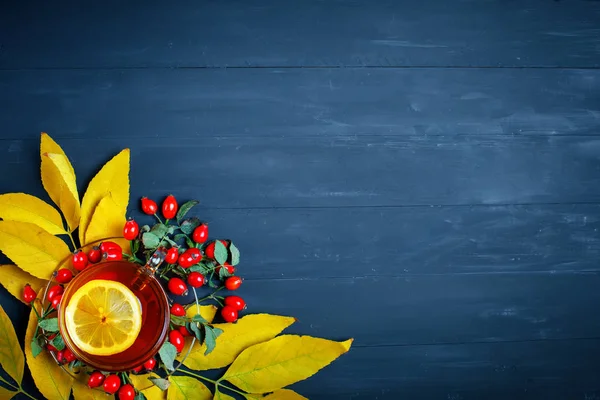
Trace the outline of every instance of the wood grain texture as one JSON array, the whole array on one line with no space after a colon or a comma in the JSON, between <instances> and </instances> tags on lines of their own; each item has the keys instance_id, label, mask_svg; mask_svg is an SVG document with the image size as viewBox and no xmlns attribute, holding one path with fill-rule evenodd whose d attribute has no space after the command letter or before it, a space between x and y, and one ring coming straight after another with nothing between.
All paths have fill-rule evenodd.
<instances>
[{"instance_id":1,"label":"wood grain texture","mask_svg":"<svg viewBox=\"0 0 600 400\"><path fill-rule=\"evenodd\" d=\"M471 275L348 278L332 279L317 277L301 280L247 280L241 291L251 310L294 316L299 320L289 331L340 340L355 337L355 346L431 344L589 338L600 337L600 319L589 317L589 311L600 307L600 273L558 273L549 274Z\"/></svg>"},{"instance_id":2,"label":"wood grain texture","mask_svg":"<svg viewBox=\"0 0 600 400\"><path fill-rule=\"evenodd\" d=\"M388 135L439 136L478 135L488 137L498 135L522 136L537 135L600 135L600 70L492 69L324 69L124 70L103 71L0 71L0 116L1 138L25 138L46 130L56 138L148 138L262 137L266 138L360 136Z\"/></svg>"},{"instance_id":3,"label":"wood grain texture","mask_svg":"<svg viewBox=\"0 0 600 400\"><path fill-rule=\"evenodd\" d=\"M134 189L148 196L157 197L176 190L180 198L198 198L208 207L232 208L390 206L425 205L511 204L519 203L596 202L600 200L600 141L594 137L579 136L553 137L498 137L491 139L472 137L345 137L271 138L240 137L236 139L204 137L174 141L166 137L148 138L141 141L133 138L97 139L100 133L85 139L59 141L75 166L81 193L101 165L124 147L132 148L131 180ZM32 140L5 140L0 148L0 172L5 178L0 183L0 192L23 191L41 195L41 188L30 184L40 179L37 152L37 135L31 134ZM16 167L19 175L12 174Z\"/></svg>"},{"instance_id":4,"label":"wood grain texture","mask_svg":"<svg viewBox=\"0 0 600 400\"><path fill-rule=\"evenodd\" d=\"M311 399L412 399L479 400L483 398L491 400L529 400L533 399L556 400L585 400L600 398L600 384L597 377L597 371L588 361L600 358L600 340L583 340L579 341L558 341L464 345L444 345L364 348L357 347L309 380L295 385L297 391Z\"/></svg>"},{"instance_id":5,"label":"wood grain texture","mask_svg":"<svg viewBox=\"0 0 600 400\"><path fill-rule=\"evenodd\" d=\"M417 2L386 0L321 1L311 0L301 2L269 0L255 1L230 1L128 2L113 1L92 5L69 1L60 6L50 3L4 2L0 11L0 35L3 39L0 54L0 68L161 67L336 66L505 66L595 67L599 65L597 51L600 40L598 24L600 5L593 1L557 1L531 0L510 2L500 1L458 1L436 0Z\"/></svg>"}]
</instances>

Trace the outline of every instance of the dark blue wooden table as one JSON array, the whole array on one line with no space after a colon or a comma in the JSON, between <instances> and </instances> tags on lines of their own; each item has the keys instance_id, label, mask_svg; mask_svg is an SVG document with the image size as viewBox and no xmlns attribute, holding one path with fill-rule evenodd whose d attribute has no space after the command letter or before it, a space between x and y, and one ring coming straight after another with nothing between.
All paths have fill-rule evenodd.
<instances>
[{"instance_id":1,"label":"dark blue wooden table","mask_svg":"<svg viewBox=\"0 0 600 400\"><path fill-rule=\"evenodd\" d=\"M312 399L600 399L600 268L600 1L449 1L333 1L214 1L184 0L175 2L3 2L0 15L0 193L24 191L46 198L39 180L39 133L46 130L66 149L78 174L80 193L101 164L123 147L132 148L131 198L158 197L172 192L182 199L200 198L199 214L211 223L213 235L235 238L243 253L244 294L252 311L294 315L300 320L292 331L335 339L356 338L351 352L294 389ZM0 288L0 301L23 336L27 309Z\"/></svg>"}]
</instances>

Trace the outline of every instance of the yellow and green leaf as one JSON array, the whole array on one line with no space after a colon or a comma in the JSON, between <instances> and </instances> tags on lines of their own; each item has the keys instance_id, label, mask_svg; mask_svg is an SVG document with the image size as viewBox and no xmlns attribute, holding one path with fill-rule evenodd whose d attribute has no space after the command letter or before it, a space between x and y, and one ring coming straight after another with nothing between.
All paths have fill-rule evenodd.
<instances>
[{"instance_id":1,"label":"yellow and green leaf","mask_svg":"<svg viewBox=\"0 0 600 400\"><path fill-rule=\"evenodd\" d=\"M42 133L40 150L41 158L41 173L42 183L46 191L50 197L58 206L64 215L71 232L76 229L79 223L80 215L80 206L79 197L76 184L76 178L74 170L66 155L60 146L46 133Z\"/></svg>"},{"instance_id":2,"label":"yellow and green leaf","mask_svg":"<svg viewBox=\"0 0 600 400\"><path fill-rule=\"evenodd\" d=\"M9 293L19 300L24 303L22 296L24 286L29 283L33 289L37 292L48 283L46 280L39 279L22 270L15 265L8 264L6 265L0 265L0 284L6 288Z\"/></svg>"},{"instance_id":3,"label":"yellow and green leaf","mask_svg":"<svg viewBox=\"0 0 600 400\"><path fill-rule=\"evenodd\" d=\"M165 400L167 397L167 392L163 391L152 383L148 378L152 377L157 378L159 376L152 374L146 374L138 375L130 374L129 376L132 382L133 386L144 394L147 400Z\"/></svg>"},{"instance_id":4,"label":"yellow and green leaf","mask_svg":"<svg viewBox=\"0 0 600 400\"><path fill-rule=\"evenodd\" d=\"M118 215L125 215L129 199L129 183L130 153L129 149L124 149L104 165L103 167L90 182L83 198L81 209L81 216L79 234L80 241L82 245L88 243L85 238L89 226L96 208L104 197L110 196L115 204L119 211Z\"/></svg>"},{"instance_id":5,"label":"yellow and green leaf","mask_svg":"<svg viewBox=\"0 0 600 400\"><path fill-rule=\"evenodd\" d=\"M20 346L12 323L2 307L0 305L0 364L9 375L20 385L23 377L24 365L24 357Z\"/></svg>"},{"instance_id":6,"label":"yellow and green leaf","mask_svg":"<svg viewBox=\"0 0 600 400\"><path fill-rule=\"evenodd\" d=\"M61 217L58 211L53 207L39 198L23 193L11 193L0 195L0 219L33 223L51 234L56 235L66 234Z\"/></svg>"},{"instance_id":7,"label":"yellow and green leaf","mask_svg":"<svg viewBox=\"0 0 600 400\"><path fill-rule=\"evenodd\" d=\"M0 386L0 399L7 400L8 400L15 396L18 392L10 390Z\"/></svg>"},{"instance_id":8,"label":"yellow and green leaf","mask_svg":"<svg viewBox=\"0 0 600 400\"><path fill-rule=\"evenodd\" d=\"M214 327L224 331L216 340L216 348L209 354L205 356L206 345L195 346L183 363L188 367L195 370L204 370L224 367L232 363L241 352L248 347L272 339L290 325L295 322L295 318L266 314L251 314L241 318L234 324L215 324ZM181 354L186 354L186 348Z\"/></svg>"},{"instance_id":9,"label":"yellow and green leaf","mask_svg":"<svg viewBox=\"0 0 600 400\"><path fill-rule=\"evenodd\" d=\"M275 391L292 384L310 377L349 350L353 339L343 342L339 342L306 336L284 335L266 342L255 345L243 351L232 364L221 379L228 381L243 390L250 393L263 393Z\"/></svg>"},{"instance_id":10,"label":"yellow and green leaf","mask_svg":"<svg viewBox=\"0 0 600 400\"><path fill-rule=\"evenodd\" d=\"M263 398L266 400L308 400L306 397L302 396L294 391L292 390L286 389L282 389L274 392Z\"/></svg>"},{"instance_id":11,"label":"yellow and green leaf","mask_svg":"<svg viewBox=\"0 0 600 400\"><path fill-rule=\"evenodd\" d=\"M218 308L213 305L200 305L200 314L208 323L212 322L215 316ZM186 311L186 317L191 318L198 314L198 310L197 305L193 304L193 305L189 307Z\"/></svg>"},{"instance_id":12,"label":"yellow and green leaf","mask_svg":"<svg viewBox=\"0 0 600 400\"><path fill-rule=\"evenodd\" d=\"M25 352L28 366L38 389L47 400L69 400L72 384L73 386L73 378L60 367L56 363L49 353L44 351L40 353L37 357L33 357L31 346L31 342L37 330L37 317L32 309L30 316L25 338Z\"/></svg>"},{"instance_id":13,"label":"yellow and green leaf","mask_svg":"<svg viewBox=\"0 0 600 400\"><path fill-rule=\"evenodd\" d=\"M75 400L108 400L107 396L102 390L98 389L90 389L85 381L88 375L84 374L79 374L81 375L78 380L74 380L72 389L73 391L73 396Z\"/></svg>"},{"instance_id":14,"label":"yellow and green leaf","mask_svg":"<svg viewBox=\"0 0 600 400\"><path fill-rule=\"evenodd\" d=\"M182 376L171 376L170 380L171 384L168 390L167 399L170 400L211 400L213 397L211 391L202 383L198 379Z\"/></svg>"},{"instance_id":15,"label":"yellow and green leaf","mask_svg":"<svg viewBox=\"0 0 600 400\"><path fill-rule=\"evenodd\" d=\"M214 395L213 400L235 400L235 398L231 396L226 394L219 391L218 386L217 388Z\"/></svg>"},{"instance_id":16,"label":"yellow and green leaf","mask_svg":"<svg viewBox=\"0 0 600 400\"><path fill-rule=\"evenodd\" d=\"M55 237L36 225L29 223L14 221L0 221L0 250L20 268L34 276L45 280L49 279L60 262L70 256L70 251L66 244L59 238Z\"/></svg>"},{"instance_id":17,"label":"yellow and green leaf","mask_svg":"<svg viewBox=\"0 0 600 400\"><path fill-rule=\"evenodd\" d=\"M89 225L85 234L85 244L107 238L122 236L124 226L126 221L125 212L120 206L116 204L111 195L109 194L101 199L95 209L90 221Z\"/></svg>"}]
</instances>

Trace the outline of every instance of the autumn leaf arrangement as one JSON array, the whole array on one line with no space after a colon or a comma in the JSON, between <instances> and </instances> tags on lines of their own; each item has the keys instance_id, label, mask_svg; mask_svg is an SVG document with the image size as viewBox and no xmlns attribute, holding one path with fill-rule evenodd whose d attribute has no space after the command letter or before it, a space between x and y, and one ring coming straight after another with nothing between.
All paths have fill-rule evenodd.
<instances>
[{"instance_id":1,"label":"autumn leaf arrangement","mask_svg":"<svg viewBox=\"0 0 600 400\"><path fill-rule=\"evenodd\" d=\"M25 359L39 392L48 400L81 400L106 399L113 395L120 400L197 399L305 399L301 395L286 387L313 375L350 349L352 339L343 342L280 333L295 322L293 317L264 314L244 314L246 304L242 297L231 294L243 284L236 270L240 262L240 252L231 240L215 240L209 237L207 224L188 213L199 202L192 200L179 205L175 196L168 195L159 206L151 199L141 198L141 209L153 223L141 226L126 216L129 199L130 150L125 149L108 161L90 182L80 203L74 169L61 147L48 134L42 133L40 149L42 185L57 208L34 196L22 193L0 194L0 251L15 264L0 265L0 283L15 297L31 307L23 352L10 319L0 306L0 363L6 374L0 374L0 399L9 399L17 395L36 399L22 387ZM126 371L111 372L94 369L81 360L66 344L57 316L65 291L78 274L108 263L128 261L142 267L158 254L162 262L153 272L169 295L170 318L168 335L158 352L136 367Z\"/></svg>"}]
</instances>

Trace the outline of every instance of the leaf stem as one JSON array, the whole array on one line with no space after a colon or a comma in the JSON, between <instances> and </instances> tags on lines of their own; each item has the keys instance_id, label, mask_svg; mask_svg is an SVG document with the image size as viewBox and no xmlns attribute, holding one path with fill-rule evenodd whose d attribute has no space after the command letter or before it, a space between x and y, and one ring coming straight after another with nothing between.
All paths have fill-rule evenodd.
<instances>
[{"instance_id":1,"label":"leaf stem","mask_svg":"<svg viewBox=\"0 0 600 400\"><path fill-rule=\"evenodd\" d=\"M27 392L21 387L20 386L18 392L23 394L33 400L37 400L37 399Z\"/></svg>"},{"instance_id":2,"label":"leaf stem","mask_svg":"<svg viewBox=\"0 0 600 400\"><path fill-rule=\"evenodd\" d=\"M17 387L12 384L8 382L1 376L0 377L0 382L1 382L7 385L7 386L11 386L9 387L14 390L18 390L18 387Z\"/></svg>"},{"instance_id":3,"label":"leaf stem","mask_svg":"<svg viewBox=\"0 0 600 400\"><path fill-rule=\"evenodd\" d=\"M70 239L71 243L73 247L73 251L77 250L77 246L75 242L71 232L67 231L67 234Z\"/></svg>"},{"instance_id":4,"label":"leaf stem","mask_svg":"<svg viewBox=\"0 0 600 400\"><path fill-rule=\"evenodd\" d=\"M190 371L182 369L180 369L179 372L184 373L188 375L214 384L217 390L219 386L246 397L247 393L241 391L223 384L220 379L216 381L197 374L193 373Z\"/></svg>"}]
</instances>

